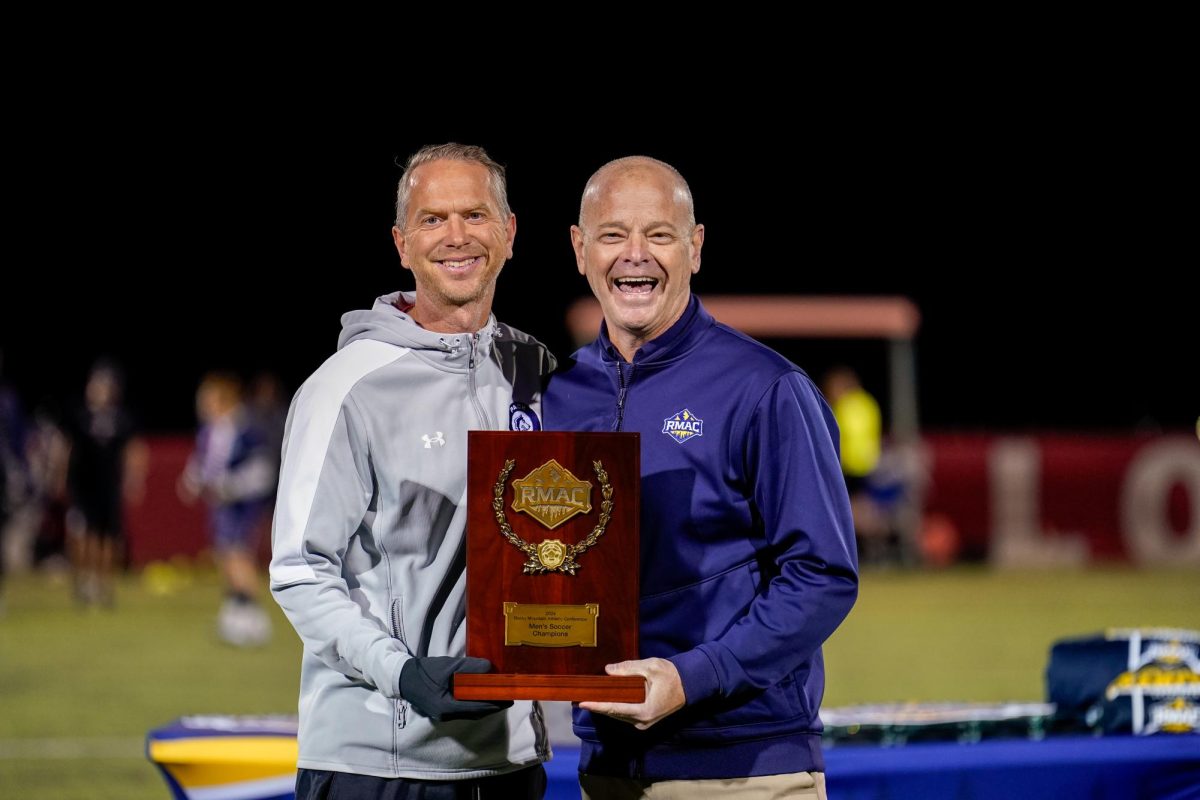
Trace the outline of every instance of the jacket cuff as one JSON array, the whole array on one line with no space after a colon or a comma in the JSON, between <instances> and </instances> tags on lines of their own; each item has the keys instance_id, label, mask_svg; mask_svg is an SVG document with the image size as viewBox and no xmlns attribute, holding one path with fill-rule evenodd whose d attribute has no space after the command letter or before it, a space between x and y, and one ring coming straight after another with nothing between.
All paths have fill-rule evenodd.
<instances>
[{"instance_id":1,"label":"jacket cuff","mask_svg":"<svg viewBox=\"0 0 1200 800\"><path fill-rule=\"evenodd\" d=\"M714 665L708 656L701 649L693 649L669 658L679 673L685 694L685 704L690 705L720 693L720 682Z\"/></svg>"},{"instance_id":2,"label":"jacket cuff","mask_svg":"<svg viewBox=\"0 0 1200 800\"><path fill-rule=\"evenodd\" d=\"M388 655L385 668L389 678L376 687L389 699L403 699L400 689L400 676L404 666L413 657L409 654L398 651Z\"/></svg>"}]
</instances>

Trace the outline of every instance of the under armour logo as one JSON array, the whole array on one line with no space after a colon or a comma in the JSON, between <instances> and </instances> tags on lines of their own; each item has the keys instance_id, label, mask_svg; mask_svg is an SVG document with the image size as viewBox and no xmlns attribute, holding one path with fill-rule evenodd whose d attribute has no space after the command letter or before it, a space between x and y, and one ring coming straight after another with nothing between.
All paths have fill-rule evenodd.
<instances>
[{"instance_id":1,"label":"under armour logo","mask_svg":"<svg viewBox=\"0 0 1200 800\"><path fill-rule=\"evenodd\" d=\"M426 434L421 436L424 443L424 449L431 449L434 443L440 446L445 446L445 440L441 431L437 431L435 436L431 437Z\"/></svg>"}]
</instances>

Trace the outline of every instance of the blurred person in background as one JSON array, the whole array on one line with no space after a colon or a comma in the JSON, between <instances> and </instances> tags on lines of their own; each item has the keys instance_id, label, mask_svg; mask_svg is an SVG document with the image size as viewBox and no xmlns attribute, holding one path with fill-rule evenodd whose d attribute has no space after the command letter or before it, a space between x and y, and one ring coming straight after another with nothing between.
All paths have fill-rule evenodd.
<instances>
[{"instance_id":1,"label":"blurred person in background","mask_svg":"<svg viewBox=\"0 0 1200 800\"><path fill-rule=\"evenodd\" d=\"M123 504L140 502L144 494L149 449L137 435L134 420L123 404L123 375L115 362L102 358L92 368L86 383L83 404L68 422L70 445L68 460L68 486L70 498L68 524L75 599L85 605L100 604L111 609L115 604L114 572L124 533Z\"/></svg>"},{"instance_id":2,"label":"blurred person in background","mask_svg":"<svg viewBox=\"0 0 1200 800\"><path fill-rule=\"evenodd\" d=\"M67 556L68 534L67 520L70 504L68 474L71 445L67 432L48 402L44 402L35 409L26 451L29 467L31 500L36 516L33 556L34 565L48 567L57 574L70 566Z\"/></svg>"},{"instance_id":3,"label":"blurred person in background","mask_svg":"<svg viewBox=\"0 0 1200 800\"><path fill-rule=\"evenodd\" d=\"M842 470L846 479L848 491L854 492L862 488L879 463L882 446L882 418L879 406L874 397L864 389L856 372L842 365L830 371L823 381L822 390L837 420L840 432Z\"/></svg>"},{"instance_id":4,"label":"blurred person in background","mask_svg":"<svg viewBox=\"0 0 1200 800\"><path fill-rule=\"evenodd\" d=\"M252 424L258 429L264 440L264 446L278 467L280 459L288 408L288 398L283 384L276 374L269 372L261 372L251 381L248 393L247 408Z\"/></svg>"},{"instance_id":5,"label":"blurred person in background","mask_svg":"<svg viewBox=\"0 0 1200 800\"><path fill-rule=\"evenodd\" d=\"M251 422L259 432L264 442L264 448L271 459L276 480L272 488L268 502L273 509L276 497L277 479L281 465L282 446L287 416L289 397L280 378L272 372L265 371L257 373L249 385L246 403ZM260 523L261 531L255 535L260 547L255 556L270 559L270 530L272 514L264 514Z\"/></svg>"},{"instance_id":6,"label":"blurred person in background","mask_svg":"<svg viewBox=\"0 0 1200 800\"><path fill-rule=\"evenodd\" d=\"M895 550L898 544L885 510L873 497L871 480L880 463L882 448L882 415L877 401L862 385L858 374L850 367L840 366L828 371L822 382L822 391L832 410L840 431L841 467L850 499L860 560L864 564L888 560L888 550Z\"/></svg>"},{"instance_id":7,"label":"blurred person in background","mask_svg":"<svg viewBox=\"0 0 1200 800\"><path fill-rule=\"evenodd\" d=\"M5 533L12 509L17 505L25 485L25 432L24 417L17 392L3 379L3 352L0 350L0 600L2 600L3 585L7 562Z\"/></svg>"},{"instance_id":8,"label":"blurred person in background","mask_svg":"<svg viewBox=\"0 0 1200 800\"><path fill-rule=\"evenodd\" d=\"M241 382L233 375L213 372L202 380L196 396L197 415L200 423L193 452L177 484L178 494L187 505L202 499L207 503L209 527L214 552L224 583L226 596L218 615L217 631L221 639L236 646L257 646L269 641L271 630L270 619L259 602L260 576L255 561L258 530L269 510L277 478L277 462L269 448L266 435L256 426L242 400Z\"/></svg>"}]
</instances>

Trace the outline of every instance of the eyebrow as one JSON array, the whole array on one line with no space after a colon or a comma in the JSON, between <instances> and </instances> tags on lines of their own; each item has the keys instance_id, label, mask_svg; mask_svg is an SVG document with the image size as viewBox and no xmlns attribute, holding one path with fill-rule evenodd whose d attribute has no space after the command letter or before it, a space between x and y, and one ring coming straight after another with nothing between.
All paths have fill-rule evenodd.
<instances>
[{"instance_id":1,"label":"eyebrow","mask_svg":"<svg viewBox=\"0 0 1200 800\"><path fill-rule=\"evenodd\" d=\"M422 216L427 214L431 214L440 216L446 213L446 211L423 206L415 208L414 213L418 216ZM460 213L467 214L477 211L484 211L492 213L487 203L482 203L477 205L466 208Z\"/></svg>"},{"instance_id":2,"label":"eyebrow","mask_svg":"<svg viewBox=\"0 0 1200 800\"><path fill-rule=\"evenodd\" d=\"M595 227L598 229L605 228L616 228L625 231L630 229L628 225L622 222L612 221L598 223ZM675 230L676 226L671 222L667 220L654 220L643 229L650 230L661 227L666 227Z\"/></svg>"}]
</instances>

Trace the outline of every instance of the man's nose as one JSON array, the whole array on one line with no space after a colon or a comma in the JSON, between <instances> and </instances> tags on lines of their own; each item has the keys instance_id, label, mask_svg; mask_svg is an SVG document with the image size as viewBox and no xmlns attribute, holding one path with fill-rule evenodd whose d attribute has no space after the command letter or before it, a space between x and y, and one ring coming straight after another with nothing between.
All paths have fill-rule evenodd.
<instances>
[{"instance_id":1,"label":"man's nose","mask_svg":"<svg viewBox=\"0 0 1200 800\"><path fill-rule=\"evenodd\" d=\"M627 238L625 248L622 254L622 260L635 265L641 264L650 261L650 256L647 245L648 245L646 238L639 233L635 233Z\"/></svg>"},{"instance_id":2,"label":"man's nose","mask_svg":"<svg viewBox=\"0 0 1200 800\"><path fill-rule=\"evenodd\" d=\"M462 217L456 214L452 214L447 219L445 227L445 243L457 246L465 244L468 241L466 224Z\"/></svg>"}]
</instances>

